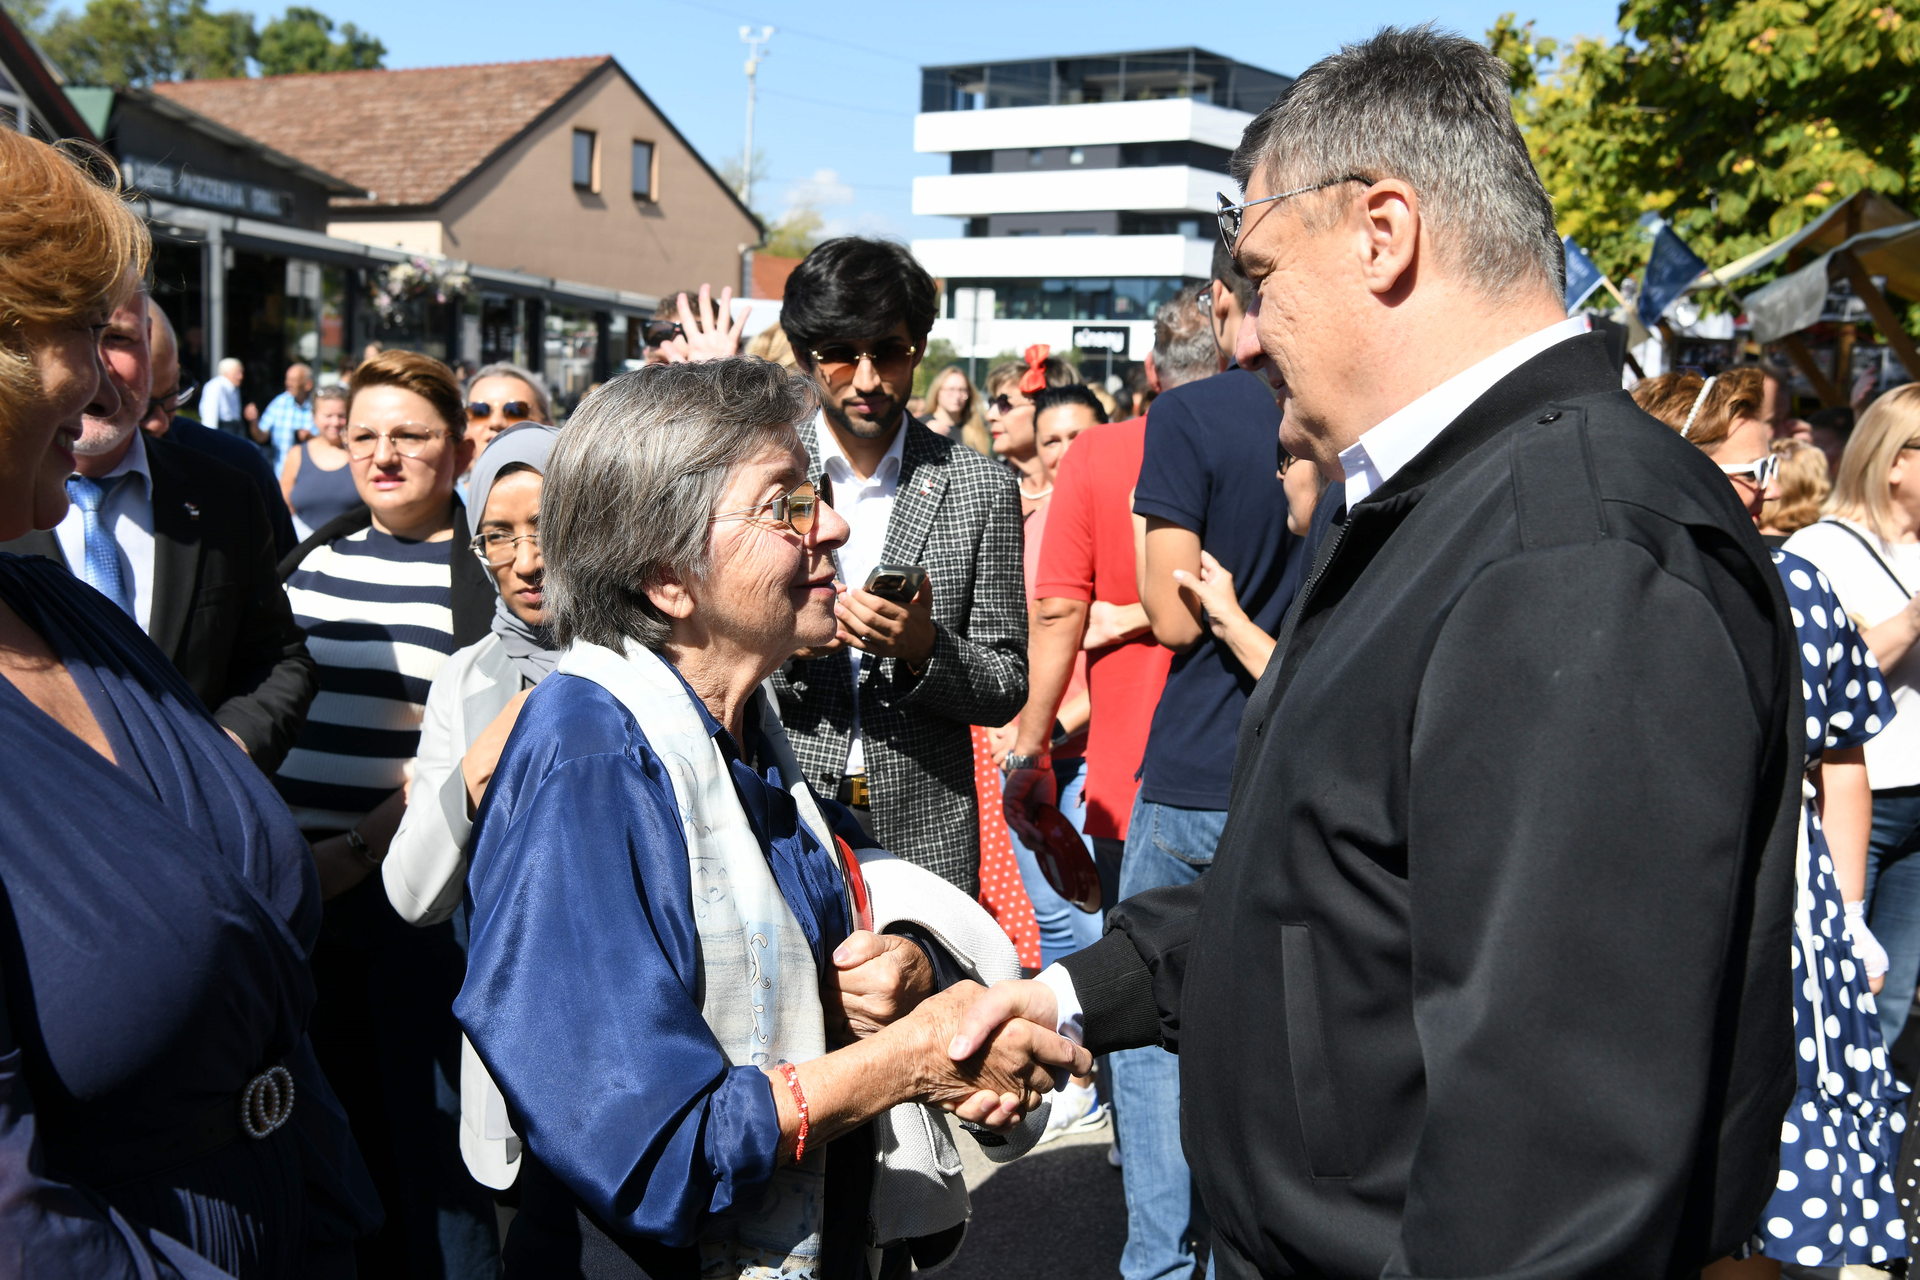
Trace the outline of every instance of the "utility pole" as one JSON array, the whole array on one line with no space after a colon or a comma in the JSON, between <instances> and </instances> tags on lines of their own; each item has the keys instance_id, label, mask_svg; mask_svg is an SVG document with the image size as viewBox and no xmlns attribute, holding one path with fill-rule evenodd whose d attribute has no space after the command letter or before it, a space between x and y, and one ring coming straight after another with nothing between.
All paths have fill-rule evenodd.
<instances>
[{"instance_id":1,"label":"utility pole","mask_svg":"<svg viewBox=\"0 0 1920 1280\"><path fill-rule=\"evenodd\" d=\"M751 26L741 26L739 30L740 39L749 46L749 56L745 64L748 88L741 200L751 208L752 198L754 154L753 149L753 127L755 110L757 70L763 55L760 48L769 42L776 29L770 26L763 26L756 35Z\"/></svg>"}]
</instances>

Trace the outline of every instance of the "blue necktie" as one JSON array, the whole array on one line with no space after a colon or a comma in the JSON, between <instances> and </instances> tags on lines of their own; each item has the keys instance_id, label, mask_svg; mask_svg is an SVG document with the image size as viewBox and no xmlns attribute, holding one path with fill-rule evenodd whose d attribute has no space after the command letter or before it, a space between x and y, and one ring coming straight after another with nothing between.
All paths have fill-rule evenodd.
<instances>
[{"instance_id":1,"label":"blue necktie","mask_svg":"<svg viewBox=\"0 0 1920 1280\"><path fill-rule=\"evenodd\" d=\"M70 476L66 483L70 499L83 512L84 549L83 580L104 595L132 618L135 611L117 543L102 519L102 508L107 497L122 477L111 478L104 483L84 476Z\"/></svg>"}]
</instances>

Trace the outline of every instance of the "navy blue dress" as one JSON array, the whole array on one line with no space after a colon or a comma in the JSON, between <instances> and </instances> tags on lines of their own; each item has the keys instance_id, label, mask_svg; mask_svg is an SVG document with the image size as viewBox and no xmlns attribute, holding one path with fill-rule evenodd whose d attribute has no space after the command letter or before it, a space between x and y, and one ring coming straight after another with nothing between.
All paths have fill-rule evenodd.
<instances>
[{"instance_id":1,"label":"navy blue dress","mask_svg":"<svg viewBox=\"0 0 1920 1280\"><path fill-rule=\"evenodd\" d=\"M1899 1106L1908 1091L1889 1072L1873 996L1845 931L1843 904L1827 842L1811 802L1804 809L1807 843L1792 949L1797 1090L1783 1124L1781 1162L1776 1190L1762 1216L1755 1247L1766 1256L1809 1267L1878 1266L1909 1253L1892 1175L1905 1122ZM1895 712L1876 661L1819 569L1794 553L1776 550L1771 553L1788 595L1800 651L1806 709L1805 744L1809 768L1829 749L1857 747L1878 733Z\"/></svg>"},{"instance_id":2,"label":"navy blue dress","mask_svg":"<svg viewBox=\"0 0 1920 1280\"><path fill-rule=\"evenodd\" d=\"M597 683L561 672L534 689L496 768L477 819L468 887L472 915L467 974L454 1012L503 1092L526 1144L521 1207L503 1251L509 1276L647 1275L657 1280L696 1274L694 1243L706 1215L755 1200L775 1167L779 1125L768 1078L757 1065L731 1066L701 1015L696 992L701 979L686 844L670 778L627 709ZM819 973L831 971L830 953L852 931L838 862L807 832L776 768L757 769L742 759L726 731L701 708L707 730L717 738L784 897L809 941ZM834 1254L836 1207L864 1223L865 1199L837 1176L836 1143L828 1149L825 1254ZM822 813L852 848L872 846L846 809L821 801ZM863 1273L864 1256L844 1268L823 1259L823 1276ZM627 1254L594 1266L595 1249ZM871 1148L849 1165L871 1167Z\"/></svg>"},{"instance_id":3,"label":"navy blue dress","mask_svg":"<svg viewBox=\"0 0 1920 1280\"><path fill-rule=\"evenodd\" d=\"M380 1211L344 1117L315 1062L304 1031L314 995L307 959L320 923L320 893L306 845L270 784L227 738L176 672L126 615L51 561L0 554L0 597L58 653L111 745L117 764L104 758L0 679L0 736L9 776L0 801L0 1275L57 1276L313 1276L351 1273L350 1241L378 1224ZM293 1118L263 1141L243 1137L160 1171L108 1186L82 1178L108 1146L163 1136L238 1094L251 1078L281 1062L297 1083Z\"/></svg>"}]
</instances>

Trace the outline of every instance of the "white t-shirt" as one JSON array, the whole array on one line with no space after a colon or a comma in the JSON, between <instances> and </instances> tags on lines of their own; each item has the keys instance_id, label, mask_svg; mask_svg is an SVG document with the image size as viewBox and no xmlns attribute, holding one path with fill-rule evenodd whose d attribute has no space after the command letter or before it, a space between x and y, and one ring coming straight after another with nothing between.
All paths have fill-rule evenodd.
<instances>
[{"instance_id":1,"label":"white t-shirt","mask_svg":"<svg viewBox=\"0 0 1920 1280\"><path fill-rule=\"evenodd\" d=\"M1898 614L1920 587L1920 543L1887 544L1862 524L1849 520L1844 529L1825 519L1794 534L1784 547L1808 560L1823 573L1848 614L1864 630ZM1897 714L1882 732L1867 742L1865 750L1870 784L1875 790L1920 785L1920 645L1915 645L1885 674ZM1858 532L1871 546L1871 552L1848 531Z\"/></svg>"}]
</instances>

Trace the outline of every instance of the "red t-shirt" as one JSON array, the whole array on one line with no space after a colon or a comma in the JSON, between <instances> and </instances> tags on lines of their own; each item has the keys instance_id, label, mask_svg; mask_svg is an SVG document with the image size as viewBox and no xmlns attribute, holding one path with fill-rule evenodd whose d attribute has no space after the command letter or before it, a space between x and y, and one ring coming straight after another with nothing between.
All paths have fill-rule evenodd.
<instances>
[{"instance_id":1,"label":"red t-shirt","mask_svg":"<svg viewBox=\"0 0 1920 1280\"><path fill-rule=\"evenodd\" d=\"M1145 417L1090 427L1076 438L1059 465L1046 523L1033 597L1104 601L1116 605L1138 604L1130 495L1138 480L1145 447ZM1089 653L1088 676L1092 710L1087 758L1087 835L1124 839L1152 718L1173 656L1144 632L1140 637Z\"/></svg>"}]
</instances>

